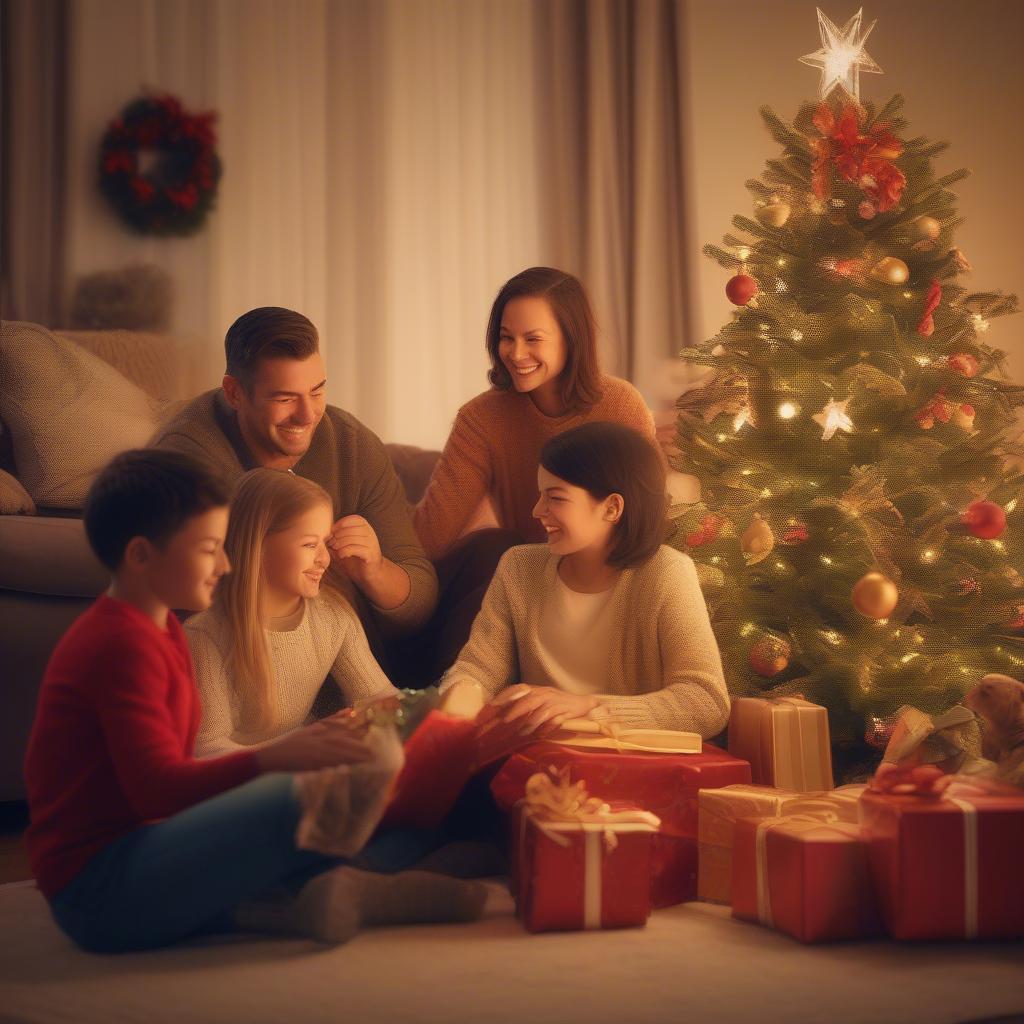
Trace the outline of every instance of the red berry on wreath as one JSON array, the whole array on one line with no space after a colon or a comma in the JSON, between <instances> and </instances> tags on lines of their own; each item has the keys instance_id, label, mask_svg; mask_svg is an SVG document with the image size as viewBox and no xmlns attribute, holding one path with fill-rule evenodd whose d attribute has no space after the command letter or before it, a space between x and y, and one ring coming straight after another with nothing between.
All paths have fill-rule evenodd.
<instances>
[{"instance_id":1,"label":"red berry on wreath","mask_svg":"<svg viewBox=\"0 0 1024 1024\"><path fill-rule=\"evenodd\" d=\"M963 530L980 539L995 539L1002 535L1006 527L1006 516L1003 508L994 502L979 500L970 504L960 516L960 523Z\"/></svg>"},{"instance_id":2,"label":"red berry on wreath","mask_svg":"<svg viewBox=\"0 0 1024 1024\"><path fill-rule=\"evenodd\" d=\"M735 306L746 306L758 292L758 284L750 275L740 273L734 276L727 282L725 290L727 297Z\"/></svg>"},{"instance_id":3,"label":"red berry on wreath","mask_svg":"<svg viewBox=\"0 0 1024 1024\"><path fill-rule=\"evenodd\" d=\"M783 638L773 633L766 633L752 645L749 657L749 662L753 670L759 675L766 678L772 677L783 671L788 667L791 654L790 644Z\"/></svg>"}]
</instances>

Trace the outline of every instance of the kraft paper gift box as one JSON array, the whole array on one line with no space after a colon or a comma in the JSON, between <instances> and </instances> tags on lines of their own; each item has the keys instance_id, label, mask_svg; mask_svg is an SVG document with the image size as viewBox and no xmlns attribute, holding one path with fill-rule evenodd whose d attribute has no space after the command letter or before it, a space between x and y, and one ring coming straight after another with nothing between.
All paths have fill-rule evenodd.
<instances>
[{"instance_id":1,"label":"kraft paper gift box","mask_svg":"<svg viewBox=\"0 0 1024 1024\"><path fill-rule=\"evenodd\" d=\"M649 884L652 844L660 823L657 817L640 809L589 798L582 783L570 784L567 770L557 778L537 773L527 781L525 796L521 803L513 889L518 915L527 931L602 929L644 926L652 907Z\"/></svg>"},{"instance_id":2,"label":"kraft paper gift box","mask_svg":"<svg viewBox=\"0 0 1024 1024\"><path fill-rule=\"evenodd\" d=\"M747 817L767 817L781 815L786 805L801 796L795 792L754 785L732 785L718 789L705 789L700 791L698 799L698 899L727 904L730 900L734 827L737 819Z\"/></svg>"},{"instance_id":3,"label":"kraft paper gift box","mask_svg":"<svg viewBox=\"0 0 1024 1024\"><path fill-rule=\"evenodd\" d=\"M835 820L832 814L812 813L766 818L747 818L736 821L733 847L732 916L761 923L807 943L868 938L881 934L881 924L868 870L865 846L857 824Z\"/></svg>"},{"instance_id":4,"label":"kraft paper gift box","mask_svg":"<svg viewBox=\"0 0 1024 1024\"><path fill-rule=\"evenodd\" d=\"M1021 867L1021 855L1024 850L1024 792L968 777L962 781L953 778L943 792L917 793L866 792L860 802L861 819L870 869L887 932L896 939L1004 939L1024 937L1024 872Z\"/></svg>"},{"instance_id":5,"label":"kraft paper gift box","mask_svg":"<svg viewBox=\"0 0 1024 1024\"><path fill-rule=\"evenodd\" d=\"M698 852L698 899L727 904L731 901L732 857L735 821L745 817L770 817L817 811L828 813L845 822L854 823L858 821L857 802L866 785L851 785L815 794L809 794L754 785L735 785L716 789L705 789L699 793Z\"/></svg>"},{"instance_id":6,"label":"kraft paper gift box","mask_svg":"<svg viewBox=\"0 0 1024 1024\"><path fill-rule=\"evenodd\" d=\"M512 835L518 835L518 807L527 779L534 774L570 769L573 779L583 782L591 794L603 800L622 802L655 814L662 823L652 842L650 885L652 906L659 908L697 898L697 857L698 794L702 789L750 782L750 765L707 743L700 754L661 754L582 751L551 743L538 743L510 757L492 780L491 790L499 807L510 814Z\"/></svg>"},{"instance_id":7,"label":"kraft paper gift box","mask_svg":"<svg viewBox=\"0 0 1024 1024\"><path fill-rule=\"evenodd\" d=\"M770 698L735 698L732 703L728 730L729 752L750 762L753 783L801 792L829 790L833 788L829 724L826 709L798 697Z\"/></svg>"}]
</instances>

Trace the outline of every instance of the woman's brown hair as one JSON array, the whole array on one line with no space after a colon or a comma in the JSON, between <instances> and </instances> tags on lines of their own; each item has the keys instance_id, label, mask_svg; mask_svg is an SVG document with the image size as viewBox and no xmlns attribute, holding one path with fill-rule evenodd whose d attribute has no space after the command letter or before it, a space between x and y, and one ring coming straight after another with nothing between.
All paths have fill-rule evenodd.
<instances>
[{"instance_id":1,"label":"woman's brown hair","mask_svg":"<svg viewBox=\"0 0 1024 1024\"><path fill-rule=\"evenodd\" d=\"M560 433L547 441L540 452L540 463L548 472L572 485L582 488L599 502L614 493L623 497L623 512L614 527L607 563L616 568L638 567L654 555L666 536L665 518L668 505L665 467L650 440L631 428L614 422L593 421Z\"/></svg>"},{"instance_id":2,"label":"woman's brown hair","mask_svg":"<svg viewBox=\"0 0 1024 1024\"><path fill-rule=\"evenodd\" d=\"M491 383L497 390L506 391L512 388L512 379L499 354L501 323L505 307L510 300L522 297L541 297L548 302L561 330L566 346L566 364L559 377L561 401L567 410L576 411L588 409L598 402L602 396L596 337L596 324L588 297L582 283L572 274L549 267L531 267L514 276L501 288L492 305L486 333L486 348L492 364L488 376Z\"/></svg>"}]
</instances>

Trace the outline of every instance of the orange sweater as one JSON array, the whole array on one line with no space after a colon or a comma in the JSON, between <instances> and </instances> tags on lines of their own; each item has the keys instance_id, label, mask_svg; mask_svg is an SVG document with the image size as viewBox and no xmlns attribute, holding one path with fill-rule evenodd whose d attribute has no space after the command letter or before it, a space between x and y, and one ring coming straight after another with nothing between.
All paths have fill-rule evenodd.
<instances>
[{"instance_id":1,"label":"orange sweater","mask_svg":"<svg viewBox=\"0 0 1024 1024\"><path fill-rule=\"evenodd\" d=\"M428 487L414 514L414 526L427 556L437 561L461 535L484 498L489 496L500 526L517 531L528 542L543 542L546 534L531 514L538 498L537 473L541 448L549 438L588 421L611 421L627 425L654 439L655 429L652 416L638 391L629 383L616 377L602 376L603 397L590 410L553 417L543 415L528 395L492 389L477 396L460 408L445 448L435 467Z\"/></svg>"}]
</instances>

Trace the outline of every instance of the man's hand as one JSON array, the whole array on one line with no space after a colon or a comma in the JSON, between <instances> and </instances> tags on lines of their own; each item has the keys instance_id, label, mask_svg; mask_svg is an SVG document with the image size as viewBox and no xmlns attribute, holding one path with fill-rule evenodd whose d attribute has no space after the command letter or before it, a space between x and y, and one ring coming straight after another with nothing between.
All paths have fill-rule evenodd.
<instances>
[{"instance_id":1,"label":"man's hand","mask_svg":"<svg viewBox=\"0 0 1024 1024\"><path fill-rule=\"evenodd\" d=\"M411 582L406 571L383 556L377 535L371 524L361 515L350 515L341 518L333 525L328 542L328 548L341 569L378 608L391 609L403 604L411 591Z\"/></svg>"},{"instance_id":2,"label":"man's hand","mask_svg":"<svg viewBox=\"0 0 1024 1024\"><path fill-rule=\"evenodd\" d=\"M351 515L340 518L333 526L328 541L328 546L333 556L337 558L345 573L362 587L367 580L379 575L383 567L384 560L377 535L370 523L364 517L357 515Z\"/></svg>"},{"instance_id":3,"label":"man's hand","mask_svg":"<svg viewBox=\"0 0 1024 1024\"><path fill-rule=\"evenodd\" d=\"M502 727L516 730L519 735L545 736L555 731L566 721L587 716L600 703L595 696L569 694L552 687L520 684L501 691L481 712L478 720L482 723L492 720L500 720Z\"/></svg>"}]
</instances>

